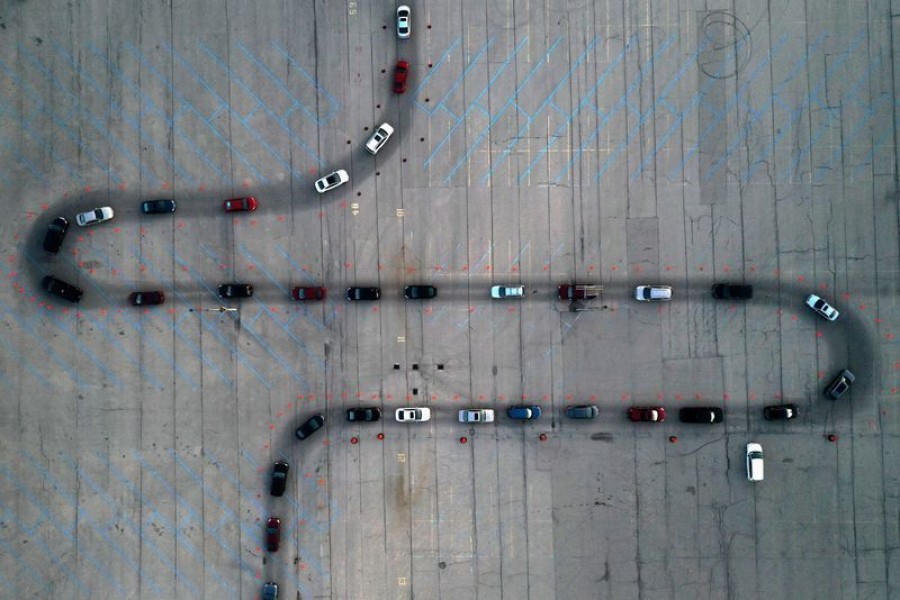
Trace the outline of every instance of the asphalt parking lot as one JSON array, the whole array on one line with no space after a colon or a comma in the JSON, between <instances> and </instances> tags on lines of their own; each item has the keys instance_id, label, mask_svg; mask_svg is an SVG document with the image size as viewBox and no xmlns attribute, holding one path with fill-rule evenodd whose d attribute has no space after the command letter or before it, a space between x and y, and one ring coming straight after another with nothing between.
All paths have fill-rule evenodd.
<instances>
[{"instance_id":1,"label":"asphalt parking lot","mask_svg":"<svg viewBox=\"0 0 900 600\"><path fill-rule=\"evenodd\" d=\"M897 457L900 305L895 6L885 0L837 7L818 1L757 5L412 3L412 36L397 39L393 4L350 2L39 3L33 0L0 8L0 174L3 192L0 364L0 583L10 598L254 598L275 581L281 598L890 598L900 596ZM82 288L82 302L70 304L41 290L47 274ZM575 282L603 287L596 299L573 303L557 299L557 285ZM679 408L721 407L725 422L708 425L680 423ZM751 300L715 300L709 287L720 281L752 284ZM753 441L765 450L765 480L748 482L744 449ZM58 255L42 249L48 223L60 215L71 222ZM637 302L633 290L637 284L672 285L671 302ZM832 402L822 390L845 367L857 376L848 394ZM803 305L811 291L828 299L842 314L830 323ZM666 407L664 423L633 423L626 414L632 406ZM116 211L110 222L79 228L74 215L104 205ZM283 497L269 495L272 463L291 464ZM282 519L281 548L267 553L263 528L271 515ZM231 281L253 284L252 298L222 300L216 288ZM347 408L380 407L384 417L376 423L347 423ZM796 403L797 419L767 422L763 406ZM384 121L396 131L374 157L364 144ZM350 182L319 195L312 183L339 168ZM395 409L430 407L427 423L397 423ZM300 442L294 430L314 413L326 416L323 428ZM349 286L380 287L378 302L347 302ZM493 423L458 423L463 408L494 409ZM505 415L512 405L539 405L541 418L516 422ZM141 201L175 199L173 214L142 215ZM161 306L131 307L129 293L164 291ZM405 94L390 90L397 60L411 63ZM296 286L325 287L323 301L292 302ZM434 300L405 300L405 285L435 285ZM522 299L491 300L493 285L525 286ZM253 196L255 211L225 213L223 200ZM597 405L595 420L567 419L570 405Z\"/></svg>"}]
</instances>

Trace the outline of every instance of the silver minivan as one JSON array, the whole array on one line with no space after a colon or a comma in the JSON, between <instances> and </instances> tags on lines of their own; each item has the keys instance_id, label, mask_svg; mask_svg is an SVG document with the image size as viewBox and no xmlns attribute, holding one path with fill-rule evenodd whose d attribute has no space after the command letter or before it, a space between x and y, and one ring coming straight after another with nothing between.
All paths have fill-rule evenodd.
<instances>
[{"instance_id":1,"label":"silver minivan","mask_svg":"<svg viewBox=\"0 0 900 600\"><path fill-rule=\"evenodd\" d=\"M757 443L748 443L746 446L746 457L747 477L749 481L756 482L763 481L764 477L764 454L761 445Z\"/></svg>"}]
</instances>

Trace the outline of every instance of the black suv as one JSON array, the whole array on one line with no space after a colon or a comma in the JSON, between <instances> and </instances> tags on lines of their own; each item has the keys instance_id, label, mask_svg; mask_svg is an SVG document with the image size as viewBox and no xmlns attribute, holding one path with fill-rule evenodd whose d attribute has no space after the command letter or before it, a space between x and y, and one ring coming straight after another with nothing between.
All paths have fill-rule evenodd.
<instances>
[{"instance_id":1,"label":"black suv","mask_svg":"<svg viewBox=\"0 0 900 600\"><path fill-rule=\"evenodd\" d=\"M381 292L379 287L351 287L347 289L346 295L346 299L350 301L375 301L379 300Z\"/></svg>"},{"instance_id":2,"label":"black suv","mask_svg":"<svg viewBox=\"0 0 900 600\"><path fill-rule=\"evenodd\" d=\"M231 283L229 284L221 284L218 288L218 296L223 299L240 298L250 298L253 294L253 287L251 284L239 283Z\"/></svg>"},{"instance_id":3,"label":"black suv","mask_svg":"<svg viewBox=\"0 0 900 600\"><path fill-rule=\"evenodd\" d=\"M792 403L788 404L773 405L764 407L764 420L789 420L797 417L798 411L798 406Z\"/></svg>"},{"instance_id":4,"label":"black suv","mask_svg":"<svg viewBox=\"0 0 900 600\"><path fill-rule=\"evenodd\" d=\"M351 408L346 411L346 417L348 421L357 422L374 422L380 420L382 412L380 408L374 407L361 407L359 408Z\"/></svg>"},{"instance_id":5,"label":"black suv","mask_svg":"<svg viewBox=\"0 0 900 600\"><path fill-rule=\"evenodd\" d=\"M73 303L77 303L82 299L83 292L80 288L48 275L42 280L42 287L51 294Z\"/></svg>"},{"instance_id":6,"label":"black suv","mask_svg":"<svg viewBox=\"0 0 900 600\"><path fill-rule=\"evenodd\" d=\"M49 225L43 244L43 249L48 252L54 253L58 253L62 244L69 226L69 222L64 217L56 217Z\"/></svg>"},{"instance_id":7,"label":"black suv","mask_svg":"<svg viewBox=\"0 0 900 600\"><path fill-rule=\"evenodd\" d=\"M730 300L728 299L743 300L747 300L752 298L753 294L753 287L749 285L720 283L717 283L712 286L712 295L717 299Z\"/></svg>"},{"instance_id":8,"label":"black suv","mask_svg":"<svg viewBox=\"0 0 900 600\"><path fill-rule=\"evenodd\" d=\"M679 421L686 423L699 423L708 424L723 422L723 412L721 408L715 407L687 407L679 409Z\"/></svg>"}]
</instances>

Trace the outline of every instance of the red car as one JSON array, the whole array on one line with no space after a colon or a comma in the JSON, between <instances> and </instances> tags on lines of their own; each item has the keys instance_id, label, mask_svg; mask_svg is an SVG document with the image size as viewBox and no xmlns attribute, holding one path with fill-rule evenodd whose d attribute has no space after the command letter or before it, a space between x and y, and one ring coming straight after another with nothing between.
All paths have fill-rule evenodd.
<instances>
[{"instance_id":1,"label":"red car","mask_svg":"<svg viewBox=\"0 0 900 600\"><path fill-rule=\"evenodd\" d=\"M628 416L631 421L636 422L661 422L665 420L666 413L664 407L631 407L628 411Z\"/></svg>"},{"instance_id":2,"label":"red car","mask_svg":"<svg viewBox=\"0 0 900 600\"><path fill-rule=\"evenodd\" d=\"M280 545L281 523L280 519L275 517L270 517L267 522L266 529L266 547L269 552L277 552Z\"/></svg>"},{"instance_id":3,"label":"red car","mask_svg":"<svg viewBox=\"0 0 900 600\"><path fill-rule=\"evenodd\" d=\"M255 211L258 207L258 202L256 198L252 197L246 197L244 198L235 198L224 201L223 205L225 212L250 211Z\"/></svg>"},{"instance_id":4,"label":"red car","mask_svg":"<svg viewBox=\"0 0 900 600\"><path fill-rule=\"evenodd\" d=\"M326 289L322 287L294 287L291 293L292 299L296 301L312 301L323 300L326 296Z\"/></svg>"},{"instance_id":5,"label":"red car","mask_svg":"<svg viewBox=\"0 0 900 600\"><path fill-rule=\"evenodd\" d=\"M409 72L409 63L404 60L399 60L395 67L393 82L393 93L401 94L406 91L406 84Z\"/></svg>"}]
</instances>

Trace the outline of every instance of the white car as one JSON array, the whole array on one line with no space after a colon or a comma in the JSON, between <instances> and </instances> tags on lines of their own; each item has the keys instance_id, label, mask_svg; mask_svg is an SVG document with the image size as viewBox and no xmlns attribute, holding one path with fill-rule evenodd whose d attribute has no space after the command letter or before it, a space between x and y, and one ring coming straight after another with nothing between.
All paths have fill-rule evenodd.
<instances>
[{"instance_id":1,"label":"white car","mask_svg":"<svg viewBox=\"0 0 900 600\"><path fill-rule=\"evenodd\" d=\"M366 143L365 146L366 150L373 155L377 154L378 152L391 136L394 132L393 127L387 123L382 123L375 131Z\"/></svg>"},{"instance_id":2,"label":"white car","mask_svg":"<svg viewBox=\"0 0 900 600\"><path fill-rule=\"evenodd\" d=\"M494 422L494 410L490 409L473 409L461 409L458 414L458 420L462 423L489 423Z\"/></svg>"},{"instance_id":3,"label":"white car","mask_svg":"<svg viewBox=\"0 0 900 600\"><path fill-rule=\"evenodd\" d=\"M805 304L822 317L830 321L835 321L839 316L840 312L823 299L815 294L810 294L806 299Z\"/></svg>"},{"instance_id":4,"label":"white car","mask_svg":"<svg viewBox=\"0 0 900 600\"><path fill-rule=\"evenodd\" d=\"M410 407L408 408L400 408L396 409L395 416L396 421L401 423L416 422L423 422L431 420L431 410L427 407Z\"/></svg>"},{"instance_id":5,"label":"white car","mask_svg":"<svg viewBox=\"0 0 900 600\"><path fill-rule=\"evenodd\" d=\"M332 190L349 181L349 175L345 170L341 169L319 179L315 183L315 188L319 193L323 193Z\"/></svg>"},{"instance_id":6,"label":"white car","mask_svg":"<svg viewBox=\"0 0 900 600\"><path fill-rule=\"evenodd\" d=\"M746 457L747 477L749 481L757 482L764 480L764 454L761 445L757 443L748 443L746 446Z\"/></svg>"},{"instance_id":7,"label":"white car","mask_svg":"<svg viewBox=\"0 0 900 600\"><path fill-rule=\"evenodd\" d=\"M405 5L402 5L397 8L397 32L398 38L405 39L410 38L411 34L411 15L409 6Z\"/></svg>"},{"instance_id":8,"label":"white car","mask_svg":"<svg viewBox=\"0 0 900 600\"><path fill-rule=\"evenodd\" d=\"M104 222L110 220L114 217L114 210L110 207L101 207L92 210L80 213L76 215L76 223L80 226L87 226Z\"/></svg>"},{"instance_id":9,"label":"white car","mask_svg":"<svg viewBox=\"0 0 900 600\"><path fill-rule=\"evenodd\" d=\"M639 301L669 301L672 297L672 286L652 284L637 286L635 290L635 298Z\"/></svg>"},{"instance_id":10,"label":"white car","mask_svg":"<svg viewBox=\"0 0 900 600\"><path fill-rule=\"evenodd\" d=\"M491 297L495 299L518 298L524 298L524 285L511 286L496 285L491 287Z\"/></svg>"}]
</instances>

